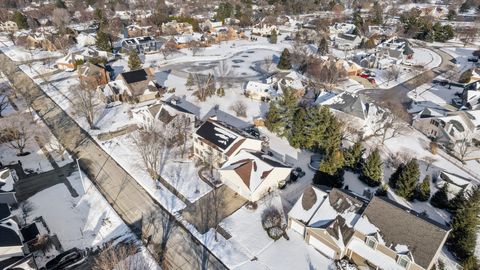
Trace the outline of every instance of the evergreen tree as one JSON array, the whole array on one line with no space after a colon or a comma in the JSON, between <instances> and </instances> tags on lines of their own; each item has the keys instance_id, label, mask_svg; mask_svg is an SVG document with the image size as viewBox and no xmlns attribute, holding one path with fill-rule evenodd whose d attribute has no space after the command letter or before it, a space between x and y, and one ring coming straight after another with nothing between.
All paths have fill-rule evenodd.
<instances>
[{"instance_id":1,"label":"evergreen tree","mask_svg":"<svg viewBox=\"0 0 480 270\"><path fill-rule=\"evenodd\" d=\"M278 64L277 67L277 68L285 70L291 69L292 67L290 58L290 54L289 50L285 48L282 53Z\"/></svg>"},{"instance_id":2,"label":"evergreen tree","mask_svg":"<svg viewBox=\"0 0 480 270\"><path fill-rule=\"evenodd\" d=\"M379 1L375 1L373 7L373 15L372 22L375 24L382 24L383 22L383 11L381 7L378 2Z\"/></svg>"},{"instance_id":3,"label":"evergreen tree","mask_svg":"<svg viewBox=\"0 0 480 270\"><path fill-rule=\"evenodd\" d=\"M112 51L112 47L109 36L105 33L101 31L98 31L97 34L96 46L101 50L105 51L110 52Z\"/></svg>"},{"instance_id":4,"label":"evergreen tree","mask_svg":"<svg viewBox=\"0 0 480 270\"><path fill-rule=\"evenodd\" d=\"M331 187L342 188L343 186L344 179L343 178L344 170L340 169L341 170L337 170L337 172L332 175L329 174L319 170L316 171L313 179L313 183L317 185L321 185Z\"/></svg>"},{"instance_id":5,"label":"evergreen tree","mask_svg":"<svg viewBox=\"0 0 480 270\"><path fill-rule=\"evenodd\" d=\"M364 21L360 13L360 8L356 7L354 10L353 15L353 20L352 20L354 25L358 28L362 28L364 24Z\"/></svg>"},{"instance_id":6,"label":"evergreen tree","mask_svg":"<svg viewBox=\"0 0 480 270\"><path fill-rule=\"evenodd\" d=\"M450 200L449 201L448 208L451 212L455 213L458 209L460 209L463 204L466 203L466 198L463 192L460 192L456 194L455 197Z\"/></svg>"},{"instance_id":7,"label":"evergreen tree","mask_svg":"<svg viewBox=\"0 0 480 270\"><path fill-rule=\"evenodd\" d=\"M430 176L428 175L426 175L422 182L423 183L418 184L416 190L416 199L418 199L420 201L428 201L430 197Z\"/></svg>"},{"instance_id":8,"label":"evergreen tree","mask_svg":"<svg viewBox=\"0 0 480 270\"><path fill-rule=\"evenodd\" d=\"M187 86L187 88L192 88L190 87L194 86L194 79L192 74L190 73L189 72L185 86Z\"/></svg>"},{"instance_id":9,"label":"evergreen tree","mask_svg":"<svg viewBox=\"0 0 480 270\"><path fill-rule=\"evenodd\" d=\"M445 209L449 206L448 191L448 183L445 183L438 191L434 193L430 200L431 205L437 208L444 209Z\"/></svg>"},{"instance_id":10,"label":"evergreen tree","mask_svg":"<svg viewBox=\"0 0 480 270\"><path fill-rule=\"evenodd\" d=\"M415 191L420 174L419 168L416 159L413 159L408 162L400 173L396 181L396 191L395 189L396 194L409 200L414 199Z\"/></svg>"},{"instance_id":11,"label":"evergreen tree","mask_svg":"<svg viewBox=\"0 0 480 270\"><path fill-rule=\"evenodd\" d=\"M346 150L344 154L345 162L345 166L350 169L355 171L359 168L364 150L362 146L361 142L356 142L353 146Z\"/></svg>"},{"instance_id":12,"label":"evergreen tree","mask_svg":"<svg viewBox=\"0 0 480 270\"><path fill-rule=\"evenodd\" d=\"M476 262L475 252L477 233L477 229L480 224L478 217L480 213L480 190L477 188L467 195L468 199L460 207L456 212L451 223L451 231L447 243L449 250L461 261L463 265L467 267L466 269L477 269L478 266Z\"/></svg>"},{"instance_id":13,"label":"evergreen tree","mask_svg":"<svg viewBox=\"0 0 480 270\"><path fill-rule=\"evenodd\" d=\"M269 40L270 43L275 44L277 43L277 32L274 28L271 32Z\"/></svg>"},{"instance_id":14,"label":"evergreen tree","mask_svg":"<svg viewBox=\"0 0 480 270\"><path fill-rule=\"evenodd\" d=\"M452 20L454 20L457 14L456 13L455 9L449 9L447 16L447 19L451 21Z\"/></svg>"},{"instance_id":15,"label":"evergreen tree","mask_svg":"<svg viewBox=\"0 0 480 270\"><path fill-rule=\"evenodd\" d=\"M388 186L387 184L383 184L385 185L381 185L375 192L375 195L378 196L387 197L388 193Z\"/></svg>"},{"instance_id":16,"label":"evergreen tree","mask_svg":"<svg viewBox=\"0 0 480 270\"><path fill-rule=\"evenodd\" d=\"M131 71L132 70L136 70L141 68L142 67L142 63L140 58L136 50L132 50L129 52L128 65Z\"/></svg>"},{"instance_id":17,"label":"evergreen tree","mask_svg":"<svg viewBox=\"0 0 480 270\"><path fill-rule=\"evenodd\" d=\"M65 9L67 8L63 0L56 0L55 5L56 8L60 8Z\"/></svg>"},{"instance_id":18,"label":"evergreen tree","mask_svg":"<svg viewBox=\"0 0 480 270\"><path fill-rule=\"evenodd\" d=\"M221 87L217 89L217 96L221 97L225 96L225 92L224 88Z\"/></svg>"},{"instance_id":19,"label":"evergreen tree","mask_svg":"<svg viewBox=\"0 0 480 270\"><path fill-rule=\"evenodd\" d=\"M379 186L381 183L383 176L383 169L382 167L383 165L378 149L375 149L367 158L362 167L362 173L360 179L368 185L372 187Z\"/></svg>"},{"instance_id":20,"label":"evergreen tree","mask_svg":"<svg viewBox=\"0 0 480 270\"><path fill-rule=\"evenodd\" d=\"M269 111L267 113L265 121L265 125L269 131L274 132L272 133L278 134L283 130L284 126L283 120L279 109L277 104L272 102L273 103L270 103Z\"/></svg>"},{"instance_id":21,"label":"evergreen tree","mask_svg":"<svg viewBox=\"0 0 480 270\"><path fill-rule=\"evenodd\" d=\"M299 107L295 112L292 125L291 134L288 139L291 146L295 147L296 148L301 148L306 147L308 138L306 132L308 132L306 128L305 127L307 119L307 112L305 108L303 107Z\"/></svg>"},{"instance_id":22,"label":"evergreen tree","mask_svg":"<svg viewBox=\"0 0 480 270\"><path fill-rule=\"evenodd\" d=\"M328 45L328 43L325 37L322 37L322 38L319 43L317 51L318 54L324 56L322 55L327 55L329 50Z\"/></svg>"},{"instance_id":23,"label":"evergreen tree","mask_svg":"<svg viewBox=\"0 0 480 270\"><path fill-rule=\"evenodd\" d=\"M27 20L27 17L20 12L19 11L15 11L12 17L12 21L14 21L17 25L19 29L27 29L29 28Z\"/></svg>"},{"instance_id":24,"label":"evergreen tree","mask_svg":"<svg viewBox=\"0 0 480 270\"><path fill-rule=\"evenodd\" d=\"M344 163L344 159L342 151L338 149L335 150L326 154L320 163L319 171L326 173L332 176L333 176L343 167Z\"/></svg>"}]
</instances>

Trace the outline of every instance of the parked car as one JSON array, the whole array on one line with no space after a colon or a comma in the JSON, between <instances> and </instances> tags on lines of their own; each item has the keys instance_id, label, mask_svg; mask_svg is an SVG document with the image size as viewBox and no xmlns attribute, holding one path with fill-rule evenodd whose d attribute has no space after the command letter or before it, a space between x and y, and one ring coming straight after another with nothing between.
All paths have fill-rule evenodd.
<instances>
[{"instance_id":1,"label":"parked car","mask_svg":"<svg viewBox=\"0 0 480 270\"><path fill-rule=\"evenodd\" d=\"M51 260L46 263L45 267L47 270L68 269L72 269L77 266L80 265L85 262L87 257L86 256L85 252L76 248L73 248L56 256L55 258Z\"/></svg>"},{"instance_id":2,"label":"parked car","mask_svg":"<svg viewBox=\"0 0 480 270\"><path fill-rule=\"evenodd\" d=\"M362 73L367 75L371 77L376 77L376 73L374 71L368 70L364 70Z\"/></svg>"},{"instance_id":3,"label":"parked car","mask_svg":"<svg viewBox=\"0 0 480 270\"><path fill-rule=\"evenodd\" d=\"M367 74L363 73L359 75L361 76L360 77L368 79L371 77Z\"/></svg>"},{"instance_id":4,"label":"parked car","mask_svg":"<svg viewBox=\"0 0 480 270\"><path fill-rule=\"evenodd\" d=\"M371 78L368 78L368 80L371 84L375 85L376 83L375 79Z\"/></svg>"},{"instance_id":5,"label":"parked car","mask_svg":"<svg viewBox=\"0 0 480 270\"><path fill-rule=\"evenodd\" d=\"M471 56L467 58L468 62L478 62L478 57L474 56Z\"/></svg>"}]
</instances>

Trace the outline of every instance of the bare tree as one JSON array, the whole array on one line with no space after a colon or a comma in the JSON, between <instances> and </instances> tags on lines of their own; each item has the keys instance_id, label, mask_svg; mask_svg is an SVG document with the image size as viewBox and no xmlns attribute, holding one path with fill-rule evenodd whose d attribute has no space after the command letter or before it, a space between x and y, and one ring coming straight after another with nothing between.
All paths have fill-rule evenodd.
<instances>
[{"instance_id":1,"label":"bare tree","mask_svg":"<svg viewBox=\"0 0 480 270\"><path fill-rule=\"evenodd\" d=\"M425 156L423 159L427 164L426 171L428 171L430 167L436 160L434 157L429 156Z\"/></svg>"},{"instance_id":2,"label":"bare tree","mask_svg":"<svg viewBox=\"0 0 480 270\"><path fill-rule=\"evenodd\" d=\"M199 41L190 41L188 44L189 47L192 52L193 56L196 56L199 52L203 51L204 48L201 42Z\"/></svg>"},{"instance_id":3,"label":"bare tree","mask_svg":"<svg viewBox=\"0 0 480 270\"><path fill-rule=\"evenodd\" d=\"M119 270L148 270L153 269L154 265L148 261L141 255L139 247L133 244L126 244L122 243L115 246L111 244L101 251L94 260L93 265L93 269L100 270L110 270L114 269Z\"/></svg>"},{"instance_id":4,"label":"bare tree","mask_svg":"<svg viewBox=\"0 0 480 270\"><path fill-rule=\"evenodd\" d=\"M184 115L178 115L180 116L176 117L176 121L175 126L177 130L177 141L181 147L181 157L184 158L186 151L187 153L187 148L188 140L191 136L191 134L193 127L192 123L190 118Z\"/></svg>"},{"instance_id":5,"label":"bare tree","mask_svg":"<svg viewBox=\"0 0 480 270\"><path fill-rule=\"evenodd\" d=\"M398 80L400 74L400 70L395 66L392 65L391 67L386 70L385 75L385 76L387 80L387 85L391 82L389 81L396 80L394 81Z\"/></svg>"},{"instance_id":6,"label":"bare tree","mask_svg":"<svg viewBox=\"0 0 480 270\"><path fill-rule=\"evenodd\" d=\"M371 135L367 136L367 140L370 137L380 137L382 146L386 140L391 139L397 137L402 134L405 130L406 124L402 121L401 121L400 117L395 114L388 112L384 112L381 116L376 119L374 123Z\"/></svg>"},{"instance_id":7,"label":"bare tree","mask_svg":"<svg viewBox=\"0 0 480 270\"><path fill-rule=\"evenodd\" d=\"M41 234L43 235L38 235L36 238L36 240L31 248L31 251L42 251L45 256L46 254L46 252L51 248L55 245L54 244L51 238L48 234Z\"/></svg>"},{"instance_id":8,"label":"bare tree","mask_svg":"<svg viewBox=\"0 0 480 270\"><path fill-rule=\"evenodd\" d=\"M178 50L175 45L170 43L171 42L167 42L162 48L160 51L162 54L164 58L165 61L168 57L169 56L177 52Z\"/></svg>"},{"instance_id":9,"label":"bare tree","mask_svg":"<svg viewBox=\"0 0 480 270\"><path fill-rule=\"evenodd\" d=\"M155 120L144 125L142 129L132 136L133 141L142 159L142 161L150 176L155 180L159 179L170 150L175 140L175 130L168 126L163 125L159 120Z\"/></svg>"},{"instance_id":10,"label":"bare tree","mask_svg":"<svg viewBox=\"0 0 480 270\"><path fill-rule=\"evenodd\" d=\"M2 136L3 142L13 149L16 149L18 152L17 156L22 156L26 154L24 151L26 147L28 142L34 137L35 133L35 126L34 121L30 113L14 113L9 116L6 119L4 130L4 136Z\"/></svg>"},{"instance_id":11,"label":"bare tree","mask_svg":"<svg viewBox=\"0 0 480 270\"><path fill-rule=\"evenodd\" d=\"M44 128L40 130L37 136L37 141L43 145L48 146L49 149L59 156L63 162L65 160L66 148L56 137L52 134L48 128ZM52 127L51 125L52 130L61 130L61 125L57 122L53 122L52 120ZM65 139L70 140L72 139L71 133L69 133L63 132L61 136Z\"/></svg>"},{"instance_id":12,"label":"bare tree","mask_svg":"<svg viewBox=\"0 0 480 270\"><path fill-rule=\"evenodd\" d=\"M65 31L66 26L70 21L71 17L69 13L66 9L58 8L57 8L53 10L52 15L52 22L59 28L62 33Z\"/></svg>"},{"instance_id":13,"label":"bare tree","mask_svg":"<svg viewBox=\"0 0 480 270\"><path fill-rule=\"evenodd\" d=\"M474 152L476 147L473 144L471 139L472 135L470 132L466 131L467 132L464 132L461 138L462 139L457 140L454 146L455 151L459 154L460 160L465 163L465 158L469 156L472 152Z\"/></svg>"},{"instance_id":14,"label":"bare tree","mask_svg":"<svg viewBox=\"0 0 480 270\"><path fill-rule=\"evenodd\" d=\"M273 60L271 56L267 56L264 58L265 70L268 73L272 70L273 66Z\"/></svg>"},{"instance_id":15,"label":"bare tree","mask_svg":"<svg viewBox=\"0 0 480 270\"><path fill-rule=\"evenodd\" d=\"M0 118L2 118L3 117L2 112L6 110L9 105L9 101L8 96L9 93L8 88L5 87L5 85L1 85L0 88Z\"/></svg>"},{"instance_id":16,"label":"bare tree","mask_svg":"<svg viewBox=\"0 0 480 270\"><path fill-rule=\"evenodd\" d=\"M200 101L204 101L209 97L215 94L216 86L215 78L212 74L206 75L198 74L198 73L194 75L194 77L197 85L197 89L194 93Z\"/></svg>"},{"instance_id":17,"label":"bare tree","mask_svg":"<svg viewBox=\"0 0 480 270\"><path fill-rule=\"evenodd\" d=\"M216 78L217 78L219 82L219 86L220 88L224 88L225 86L229 81L229 77L233 76L234 74L234 72L232 68L228 66L228 65L225 60L221 60L218 65L214 70L215 79Z\"/></svg>"},{"instance_id":18,"label":"bare tree","mask_svg":"<svg viewBox=\"0 0 480 270\"><path fill-rule=\"evenodd\" d=\"M247 117L247 106L244 101L239 100L230 106L230 109L235 112L237 117Z\"/></svg>"},{"instance_id":19,"label":"bare tree","mask_svg":"<svg viewBox=\"0 0 480 270\"><path fill-rule=\"evenodd\" d=\"M93 86L91 86L84 82L79 85L72 91L74 94L73 104L76 112L81 116L84 117L92 130L96 127L94 125L97 114L99 112L101 103L98 98L96 91Z\"/></svg>"}]
</instances>

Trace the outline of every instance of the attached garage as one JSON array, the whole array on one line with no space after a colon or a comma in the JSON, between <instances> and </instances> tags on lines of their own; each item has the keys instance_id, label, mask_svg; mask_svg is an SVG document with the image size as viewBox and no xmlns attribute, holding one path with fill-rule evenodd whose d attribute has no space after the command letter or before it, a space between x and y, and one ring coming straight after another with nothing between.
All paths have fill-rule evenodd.
<instances>
[{"instance_id":1,"label":"attached garage","mask_svg":"<svg viewBox=\"0 0 480 270\"><path fill-rule=\"evenodd\" d=\"M320 252L330 258L335 258L336 253L335 250L329 247L316 238L311 236L310 235L308 242L308 243Z\"/></svg>"},{"instance_id":2,"label":"attached garage","mask_svg":"<svg viewBox=\"0 0 480 270\"><path fill-rule=\"evenodd\" d=\"M301 223L298 221L294 219L290 219L291 223L290 224L291 229L297 232L301 235L303 236L305 231L305 226Z\"/></svg>"}]
</instances>

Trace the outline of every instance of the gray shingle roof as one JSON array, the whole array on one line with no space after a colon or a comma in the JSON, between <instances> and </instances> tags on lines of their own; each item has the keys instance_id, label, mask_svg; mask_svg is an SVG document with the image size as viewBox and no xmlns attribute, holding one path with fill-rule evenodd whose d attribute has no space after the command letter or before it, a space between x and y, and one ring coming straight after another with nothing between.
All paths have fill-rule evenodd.
<instances>
[{"instance_id":1,"label":"gray shingle roof","mask_svg":"<svg viewBox=\"0 0 480 270\"><path fill-rule=\"evenodd\" d=\"M367 216L368 220L378 228L387 246L394 247L396 244L407 245L413 256L415 263L427 269L436 254L437 250L444 244L444 240L449 232L449 228L446 226L424 217L417 213L389 199L375 196L368 205L363 214Z\"/></svg>"}]
</instances>

